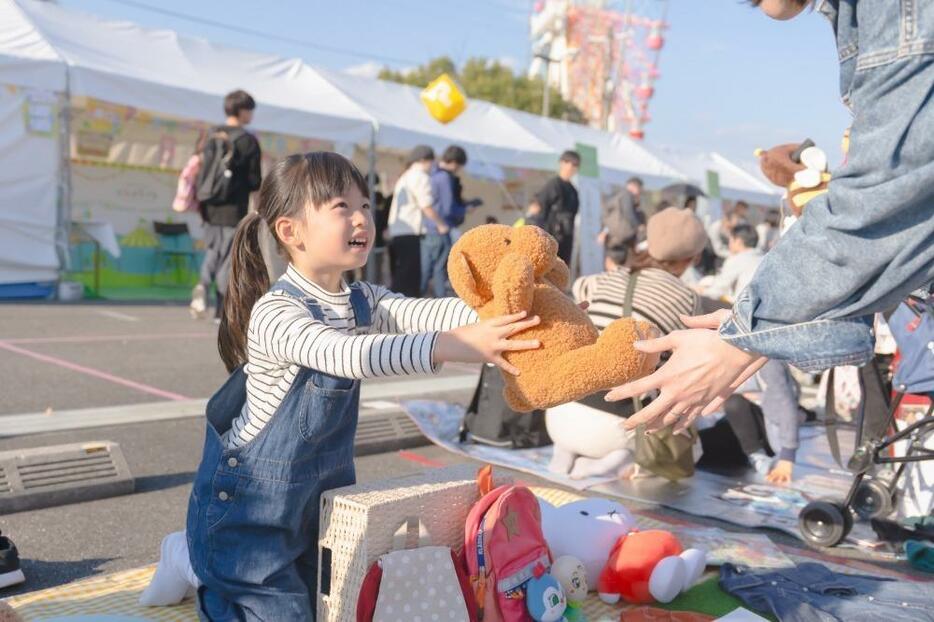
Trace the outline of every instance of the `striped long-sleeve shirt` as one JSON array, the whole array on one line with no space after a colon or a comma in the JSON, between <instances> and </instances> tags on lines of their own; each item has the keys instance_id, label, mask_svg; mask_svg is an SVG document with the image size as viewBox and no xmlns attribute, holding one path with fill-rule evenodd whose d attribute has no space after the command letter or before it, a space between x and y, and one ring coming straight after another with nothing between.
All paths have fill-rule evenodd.
<instances>
[{"instance_id":1,"label":"striped long-sleeve shirt","mask_svg":"<svg viewBox=\"0 0 934 622\"><path fill-rule=\"evenodd\" d=\"M650 322L666 334L685 327L678 314L695 315L700 312L699 297L693 290L676 277L660 269L650 268L640 271L634 290L632 306L632 317ZM622 316L630 274L627 268L578 278L573 285L573 295L577 302L587 301L591 304L586 311L597 328L601 331L614 321Z\"/></svg>"},{"instance_id":2,"label":"striped long-sleeve shirt","mask_svg":"<svg viewBox=\"0 0 934 622\"><path fill-rule=\"evenodd\" d=\"M372 320L370 328L357 328L350 300L350 289L344 283L339 293L328 292L303 276L291 264L283 277L318 302L325 317L325 322L315 320L302 302L280 292L269 292L257 302L252 311L248 330L247 401L228 434L227 443L229 447L241 446L256 436L268 422L289 390L301 368L308 367L332 375L356 379L384 376L426 374L435 373L431 358L438 333L478 321L475 312L459 299L411 299L392 292L381 286L361 282L361 288L371 309Z\"/></svg>"}]
</instances>

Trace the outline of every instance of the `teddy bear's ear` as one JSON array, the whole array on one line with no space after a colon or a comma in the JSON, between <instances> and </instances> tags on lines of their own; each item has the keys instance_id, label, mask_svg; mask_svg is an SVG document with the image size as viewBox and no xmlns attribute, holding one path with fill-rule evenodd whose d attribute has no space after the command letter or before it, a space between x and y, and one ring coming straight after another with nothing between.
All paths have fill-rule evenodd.
<instances>
[{"instance_id":1,"label":"teddy bear's ear","mask_svg":"<svg viewBox=\"0 0 934 622\"><path fill-rule=\"evenodd\" d=\"M467 258L461 251L454 256L449 257L448 271L451 284L458 296L466 302L472 308L477 309L487 302L479 291L474 273Z\"/></svg>"},{"instance_id":2,"label":"teddy bear's ear","mask_svg":"<svg viewBox=\"0 0 934 622\"><path fill-rule=\"evenodd\" d=\"M570 282L570 272L566 263L561 258L556 258L552 268L544 277L559 289L562 290L566 290Z\"/></svg>"}]
</instances>

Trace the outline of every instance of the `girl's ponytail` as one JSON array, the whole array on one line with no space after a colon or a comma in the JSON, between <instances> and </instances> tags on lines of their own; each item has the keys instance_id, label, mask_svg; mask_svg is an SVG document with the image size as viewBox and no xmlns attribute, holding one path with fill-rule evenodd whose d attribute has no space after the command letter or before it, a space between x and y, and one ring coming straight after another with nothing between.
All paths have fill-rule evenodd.
<instances>
[{"instance_id":1,"label":"girl's ponytail","mask_svg":"<svg viewBox=\"0 0 934 622\"><path fill-rule=\"evenodd\" d=\"M229 372L247 362L247 335L252 307L270 288L270 280L260 247L259 228L266 225L275 238L278 252L288 259L288 252L275 235L276 222L281 217L304 218L304 210L321 205L355 187L366 197L368 193L367 182L355 165L341 155L327 152L314 152L289 156L274 165L264 178L260 188L256 212L249 213L239 224L232 243L230 277L218 337L218 351Z\"/></svg>"},{"instance_id":2,"label":"girl's ponytail","mask_svg":"<svg viewBox=\"0 0 934 622\"><path fill-rule=\"evenodd\" d=\"M221 358L229 372L247 361L247 334L250 316L254 304L266 293L270 286L267 268L261 251L259 239L259 228L265 225L263 218L257 212L250 212L239 224L234 236L231 247L231 263L229 279L218 335L218 348Z\"/></svg>"}]
</instances>

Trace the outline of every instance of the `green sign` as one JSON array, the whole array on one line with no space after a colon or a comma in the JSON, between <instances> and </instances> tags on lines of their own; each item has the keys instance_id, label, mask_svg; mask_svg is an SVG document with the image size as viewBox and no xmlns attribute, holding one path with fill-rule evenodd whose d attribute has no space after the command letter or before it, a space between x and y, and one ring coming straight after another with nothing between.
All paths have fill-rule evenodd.
<instances>
[{"instance_id":1,"label":"green sign","mask_svg":"<svg viewBox=\"0 0 934 622\"><path fill-rule=\"evenodd\" d=\"M579 154L581 158L581 163L579 173L581 176L595 178L599 177L599 171L597 151L596 147L580 143L576 143L575 149Z\"/></svg>"},{"instance_id":2,"label":"green sign","mask_svg":"<svg viewBox=\"0 0 934 622\"><path fill-rule=\"evenodd\" d=\"M719 174L715 171L708 170L706 173L707 194L710 199L720 199L720 191Z\"/></svg>"}]
</instances>

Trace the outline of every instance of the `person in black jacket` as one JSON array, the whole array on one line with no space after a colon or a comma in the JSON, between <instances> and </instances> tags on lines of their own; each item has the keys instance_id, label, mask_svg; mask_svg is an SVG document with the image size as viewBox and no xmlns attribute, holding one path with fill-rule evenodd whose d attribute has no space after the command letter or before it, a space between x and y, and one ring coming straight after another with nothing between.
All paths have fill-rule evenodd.
<instances>
[{"instance_id":1,"label":"person in black jacket","mask_svg":"<svg viewBox=\"0 0 934 622\"><path fill-rule=\"evenodd\" d=\"M559 174L550 179L535 195L527 210L528 224L538 224L558 241L558 256L570 266L574 232L574 221L579 208L578 192L570 180L576 175L580 167L580 155L575 151L567 150L559 157Z\"/></svg>"},{"instance_id":2,"label":"person in black jacket","mask_svg":"<svg viewBox=\"0 0 934 622\"><path fill-rule=\"evenodd\" d=\"M231 245L237 225L247 214L250 194L259 189L262 180L261 171L261 150L257 139L243 128L252 121L256 105L254 100L246 91L236 90L226 96L224 102L226 120L224 125L212 128L202 155L202 171L206 170L212 159L224 155L216 153L221 142L210 138L219 136L224 137L231 144L232 154L228 167L231 174L229 188L223 201L205 201L201 206L201 213L204 220L203 236L205 251L199 282L193 290L191 305L192 316L197 318L205 316L209 288L212 283L216 283L217 295L214 320L218 322L223 310L223 302L229 274Z\"/></svg>"}]
</instances>

